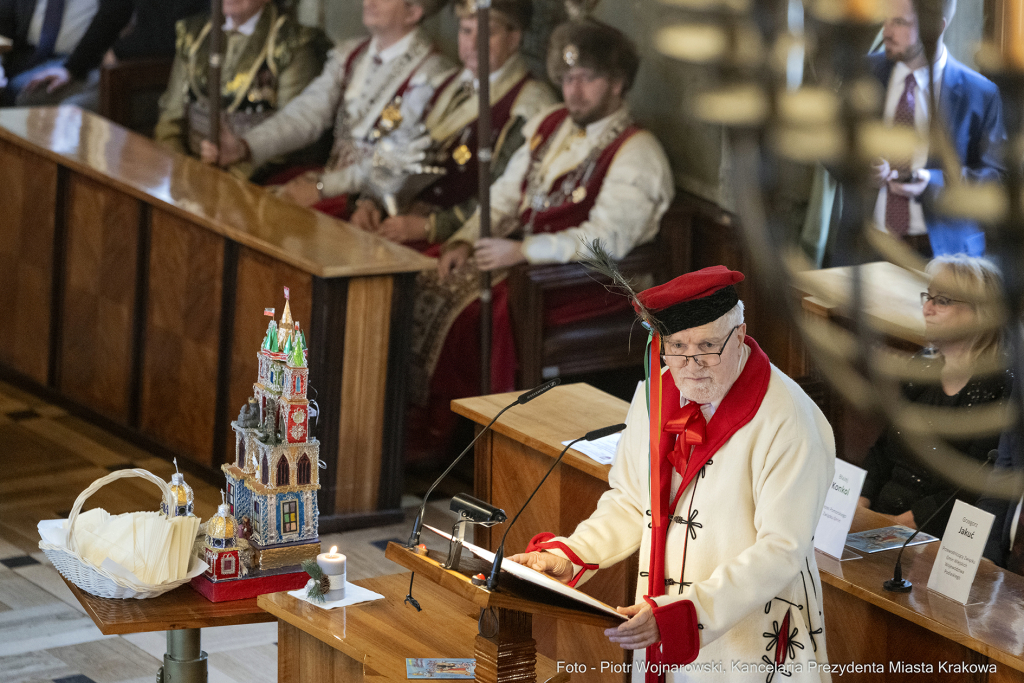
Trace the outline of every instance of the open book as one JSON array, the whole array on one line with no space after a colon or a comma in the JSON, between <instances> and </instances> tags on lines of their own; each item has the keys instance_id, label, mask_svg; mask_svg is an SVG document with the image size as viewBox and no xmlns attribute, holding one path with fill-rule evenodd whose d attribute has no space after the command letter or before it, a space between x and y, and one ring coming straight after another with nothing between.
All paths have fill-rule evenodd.
<instances>
[{"instance_id":1,"label":"open book","mask_svg":"<svg viewBox=\"0 0 1024 683\"><path fill-rule=\"evenodd\" d=\"M609 614L625 621L629 618L617 612L615 608L583 592L568 586L548 576L530 568L512 561L507 558L503 558L501 568L516 577L533 585L553 591L559 595ZM495 553L464 541L463 546L477 557L492 565L495 558ZM426 529L451 542L452 535L427 525L423 525Z\"/></svg>"}]
</instances>

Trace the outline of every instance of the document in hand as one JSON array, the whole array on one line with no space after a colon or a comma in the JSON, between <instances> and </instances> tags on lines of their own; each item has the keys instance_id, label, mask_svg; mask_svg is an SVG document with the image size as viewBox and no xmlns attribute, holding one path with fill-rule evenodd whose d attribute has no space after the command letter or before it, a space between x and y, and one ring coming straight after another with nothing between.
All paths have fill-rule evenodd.
<instances>
[{"instance_id":1,"label":"document in hand","mask_svg":"<svg viewBox=\"0 0 1024 683\"><path fill-rule=\"evenodd\" d=\"M534 585L542 587L587 606L595 608L626 621L628 617L620 614L611 606L583 592L568 586L546 575L512 561L507 558L503 558L501 569L517 577ZM464 541L463 546L478 557L489 563L493 563L495 557L494 553ZM425 524L425 528L450 542L453 536Z\"/></svg>"}]
</instances>

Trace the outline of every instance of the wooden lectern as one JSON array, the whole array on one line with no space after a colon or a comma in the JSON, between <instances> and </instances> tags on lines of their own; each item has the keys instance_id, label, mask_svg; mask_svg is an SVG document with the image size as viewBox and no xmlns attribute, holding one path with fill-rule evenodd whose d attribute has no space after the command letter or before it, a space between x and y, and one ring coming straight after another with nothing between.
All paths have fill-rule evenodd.
<instances>
[{"instance_id":1,"label":"wooden lectern","mask_svg":"<svg viewBox=\"0 0 1024 683\"><path fill-rule=\"evenodd\" d=\"M424 556L393 542L385 549L387 558L415 572L417 576L434 583L481 608L480 628L475 640L476 680L480 683L500 683L537 680L535 666L537 658L536 645L532 632L532 617L537 614L571 622L606 627L617 626L622 621L598 610L561 596L554 596L546 589L532 585L507 573L502 573L498 588L493 592L472 583L471 576L480 573L489 575L491 564L464 553L458 571L442 568L441 553L429 551Z\"/></svg>"}]
</instances>

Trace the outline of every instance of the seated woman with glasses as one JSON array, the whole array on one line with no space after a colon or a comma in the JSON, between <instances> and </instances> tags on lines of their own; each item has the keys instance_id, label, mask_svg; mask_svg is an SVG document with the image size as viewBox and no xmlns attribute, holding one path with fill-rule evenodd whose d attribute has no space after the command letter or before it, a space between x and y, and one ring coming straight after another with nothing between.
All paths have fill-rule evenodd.
<instances>
[{"instance_id":1,"label":"seated woman with glasses","mask_svg":"<svg viewBox=\"0 0 1024 683\"><path fill-rule=\"evenodd\" d=\"M1001 276L995 265L987 259L958 255L935 258L925 268L931 279L928 291L921 294L926 333L931 345L913 357L912 362L923 370L926 377L930 370L935 381L912 380L903 386L903 398L921 405L960 408L1009 399L1012 376L1006 366L1001 329L991 324L998 319L1001 297ZM888 427L871 449L864 464L867 474L859 503L875 511L895 516L895 522L915 529L939 511L921 530L938 537L943 534L954 503L945 503L959 486L933 472L904 444L899 429ZM982 463L998 444L999 433L950 443L960 452ZM977 496L964 490L958 497L973 505Z\"/></svg>"}]
</instances>

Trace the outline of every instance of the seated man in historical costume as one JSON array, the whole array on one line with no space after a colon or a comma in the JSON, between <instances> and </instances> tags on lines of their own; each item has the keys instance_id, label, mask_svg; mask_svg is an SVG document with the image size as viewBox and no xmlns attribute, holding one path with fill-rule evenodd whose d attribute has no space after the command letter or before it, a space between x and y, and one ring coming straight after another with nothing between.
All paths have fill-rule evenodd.
<instances>
[{"instance_id":1,"label":"seated man in historical costume","mask_svg":"<svg viewBox=\"0 0 1024 683\"><path fill-rule=\"evenodd\" d=\"M835 450L833 431L821 411L794 381L775 368L747 331L735 286L743 274L718 266L692 272L634 296L634 306L651 333L649 379L637 387L609 476L610 489L601 497L593 514L565 539L539 533L524 552L511 558L573 586L640 550L636 604L618 610L631 618L604 634L625 649L640 650L633 658L633 681L645 681L645 663L670 666L697 662L688 670L667 671L664 680L793 681L830 680L819 666L827 662L820 584L812 540L834 472ZM647 683L657 683L659 673L646 673ZM719 662L723 672L703 670Z\"/></svg>"},{"instance_id":2,"label":"seated man in historical costume","mask_svg":"<svg viewBox=\"0 0 1024 683\"><path fill-rule=\"evenodd\" d=\"M446 443L440 431L450 418L449 401L480 392L479 304L480 270L492 271L495 275L491 391L510 391L514 386L515 354L507 305L507 287L500 281L505 269L520 263L564 263L580 259L581 240L600 238L617 260L627 255L634 247L656 238L660 219L674 195L673 179L665 153L655 136L634 124L624 99L639 67L638 54L629 39L615 28L591 19L566 23L552 33L548 64L550 77L562 87L565 104L535 117L522 130L527 143L518 149L491 190L493 237L479 240L479 210L444 244L437 271L421 274L413 328L412 395L417 402L431 407L430 429L438 431L438 448ZM608 308L581 309L579 296L546 313L552 319L605 314Z\"/></svg>"},{"instance_id":3,"label":"seated man in historical costume","mask_svg":"<svg viewBox=\"0 0 1024 683\"><path fill-rule=\"evenodd\" d=\"M257 167L276 157L309 146L333 125L334 143L327 165L321 170L303 172L280 186L282 196L302 206L313 207L338 216L348 216L348 195L364 192L372 166L375 146L382 139L402 127L412 129L418 125L442 74L450 68L450 62L436 51L418 25L442 6L441 0L363 0L363 22L371 37L347 41L330 53L323 73L289 104L266 121L238 136L223 126L219 148L206 140L203 145L203 160L224 166L248 159Z\"/></svg>"},{"instance_id":4,"label":"seated man in historical costume","mask_svg":"<svg viewBox=\"0 0 1024 683\"><path fill-rule=\"evenodd\" d=\"M329 42L323 32L299 25L294 16L279 9L276 0L224 0L223 6L225 14L224 33L225 54L221 69L221 105L228 125L234 133L242 134L268 118L294 98L321 72ZM177 23L177 50L168 87L160 102L160 117L153 136L157 141L173 150L200 156L202 142L210 133L208 86L211 23L209 11ZM250 162L239 162L230 169L244 178L251 175L253 168Z\"/></svg>"},{"instance_id":5,"label":"seated man in historical costume","mask_svg":"<svg viewBox=\"0 0 1024 683\"><path fill-rule=\"evenodd\" d=\"M445 242L476 211L478 192L478 164L477 160L479 99L476 86L478 70L476 5L474 0L458 0L455 10L459 18L458 49L464 68L455 70L444 80L431 101L424 122L431 141L430 160L445 169L445 174L420 193L408 212L382 220L382 211L372 199L361 200L351 220L366 229L378 232L390 240L424 246ZM527 121L557 101L550 87L531 76L525 61L519 53L524 32L529 29L534 7L531 0L493 0L490 11L490 88L493 156L491 163L491 178L500 177L512 155L524 142L523 127Z\"/></svg>"}]
</instances>

